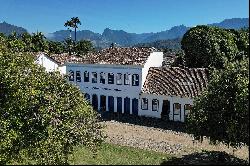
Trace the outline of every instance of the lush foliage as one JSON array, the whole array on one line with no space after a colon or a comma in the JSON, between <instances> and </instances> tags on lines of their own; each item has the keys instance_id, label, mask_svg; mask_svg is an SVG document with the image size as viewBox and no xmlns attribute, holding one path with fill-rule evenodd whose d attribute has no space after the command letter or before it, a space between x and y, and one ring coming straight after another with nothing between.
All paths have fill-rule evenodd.
<instances>
[{"instance_id":1,"label":"lush foliage","mask_svg":"<svg viewBox=\"0 0 250 166\"><path fill-rule=\"evenodd\" d=\"M215 27L203 26L197 26L190 29L183 37L182 42L181 40L182 48L185 53L185 60L188 67L207 67L211 68L213 67L218 68L222 68L226 60L233 61L238 58L238 59L243 57L236 57L237 53L243 51L247 52L248 48L249 41L248 37L249 33L248 29L244 31L228 30Z\"/></svg>"},{"instance_id":2,"label":"lush foliage","mask_svg":"<svg viewBox=\"0 0 250 166\"><path fill-rule=\"evenodd\" d=\"M231 62L226 62L224 66L224 70L219 69L211 70L211 75L209 83L207 89L200 97L196 99L194 107L188 119L188 129L194 134L196 138L202 140L202 136L209 136L212 142L216 144L216 140L223 141L228 144L235 146L239 145L240 142L245 143L249 146L249 92L248 88L249 80L249 60L247 57L242 60Z\"/></svg>"},{"instance_id":3,"label":"lush foliage","mask_svg":"<svg viewBox=\"0 0 250 166\"><path fill-rule=\"evenodd\" d=\"M70 84L58 73L46 73L43 68L35 64L33 56L27 53L16 52L17 48L14 44L11 48L8 39L0 36L0 127L0 164L10 163L14 160L21 160L27 158L39 164L67 164L69 154L71 154L74 146L85 145L93 150L102 142L102 134L101 127L97 120L96 114L90 105L85 101L82 93L78 88Z\"/></svg>"},{"instance_id":4,"label":"lush foliage","mask_svg":"<svg viewBox=\"0 0 250 166\"><path fill-rule=\"evenodd\" d=\"M2 38L6 38L7 40L7 47L11 49L13 49L17 52L39 52L39 51L58 54L67 52L71 54L72 53L82 56L87 53L91 51L94 51L94 48L92 42L87 40L81 40L76 42L69 38L67 38L62 42L57 42L48 40L47 41L45 36L40 32L30 34L28 33L24 33L20 35L19 35L15 32L8 36L6 36L3 34L1 34Z\"/></svg>"}]
</instances>

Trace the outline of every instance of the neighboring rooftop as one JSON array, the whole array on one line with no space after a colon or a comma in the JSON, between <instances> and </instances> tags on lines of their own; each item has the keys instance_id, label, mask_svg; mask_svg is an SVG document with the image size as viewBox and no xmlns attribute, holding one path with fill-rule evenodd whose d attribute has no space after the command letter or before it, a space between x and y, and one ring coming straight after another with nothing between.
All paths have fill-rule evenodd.
<instances>
[{"instance_id":1,"label":"neighboring rooftop","mask_svg":"<svg viewBox=\"0 0 250 166\"><path fill-rule=\"evenodd\" d=\"M207 87L208 79L208 70L204 68L190 68L168 67L170 68L164 67L151 67L148 72L148 74L145 82L143 86L142 92L144 93L160 95L175 96L188 97L192 97L192 98L200 94L202 90L203 90Z\"/></svg>"},{"instance_id":2,"label":"neighboring rooftop","mask_svg":"<svg viewBox=\"0 0 250 166\"><path fill-rule=\"evenodd\" d=\"M44 53L42 53L46 55L56 62L62 65L63 64L67 62L68 63L75 63L96 64L110 64L131 65L143 65L145 64L147 59L152 52L156 51L158 50L154 48L138 47L111 47L99 51L97 52L92 52L87 54L82 58L78 56L74 55L71 55L71 57L68 53L58 54L48 54ZM40 52L35 54L35 56L40 56L38 55L43 54Z\"/></svg>"},{"instance_id":3,"label":"neighboring rooftop","mask_svg":"<svg viewBox=\"0 0 250 166\"><path fill-rule=\"evenodd\" d=\"M83 60L85 62L83 63L96 64L111 64L130 65L144 65L151 52L156 51L158 50L154 48L136 47L110 47L94 53L90 53L85 56Z\"/></svg>"},{"instance_id":4,"label":"neighboring rooftop","mask_svg":"<svg viewBox=\"0 0 250 166\"><path fill-rule=\"evenodd\" d=\"M41 52L39 52L34 55L37 57L42 54L44 54L50 58L57 63L61 65L62 65L67 62L74 63L84 62L82 61L84 60L80 57L75 55L69 55L68 53L56 54L49 54Z\"/></svg>"}]
</instances>

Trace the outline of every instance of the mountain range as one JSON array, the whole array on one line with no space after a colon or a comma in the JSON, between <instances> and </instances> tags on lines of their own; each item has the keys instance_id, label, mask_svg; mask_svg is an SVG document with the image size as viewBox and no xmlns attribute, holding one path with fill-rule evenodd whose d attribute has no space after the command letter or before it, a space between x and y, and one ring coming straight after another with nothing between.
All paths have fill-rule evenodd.
<instances>
[{"instance_id":1,"label":"mountain range","mask_svg":"<svg viewBox=\"0 0 250 166\"><path fill-rule=\"evenodd\" d=\"M102 34L97 33L87 30L77 31L77 41L82 39L87 40L91 40L95 47L102 48L108 47L111 43L115 43L119 46L131 46L135 45L139 43L149 43L159 41L170 40L175 39L175 41L181 41L175 38L180 38L192 27L187 27L183 25L173 27L168 30L163 31L154 33L153 32L149 33L143 33L139 34L133 33L129 33L123 30L113 30L108 28L104 29ZM209 26L215 26L223 28L232 29L238 29L246 27L249 27L249 18L234 18L230 19L226 19L219 23L207 24ZM47 39L55 41L64 41L69 35L69 30L60 30L46 35ZM4 22L0 24L0 32L7 34L14 30L18 30L18 32L28 32L24 28L13 26ZM72 31L72 36L74 36L73 33ZM9 27L10 28L6 28L6 26Z\"/></svg>"}]
</instances>

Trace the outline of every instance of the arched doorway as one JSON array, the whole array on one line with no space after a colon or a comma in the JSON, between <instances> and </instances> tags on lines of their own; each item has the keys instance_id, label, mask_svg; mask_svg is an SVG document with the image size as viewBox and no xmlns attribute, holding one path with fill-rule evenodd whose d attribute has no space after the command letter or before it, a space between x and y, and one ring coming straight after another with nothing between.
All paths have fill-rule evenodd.
<instances>
[{"instance_id":1,"label":"arched doorway","mask_svg":"<svg viewBox=\"0 0 250 166\"><path fill-rule=\"evenodd\" d=\"M132 114L134 115L138 115L138 99L134 98L133 100L132 98Z\"/></svg>"},{"instance_id":2,"label":"arched doorway","mask_svg":"<svg viewBox=\"0 0 250 166\"><path fill-rule=\"evenodd\" d=\"M93 94L92 97L92 103L93 109L97 111L98 109L98 96L95 94Z\"/></svg>"}]
</instances>

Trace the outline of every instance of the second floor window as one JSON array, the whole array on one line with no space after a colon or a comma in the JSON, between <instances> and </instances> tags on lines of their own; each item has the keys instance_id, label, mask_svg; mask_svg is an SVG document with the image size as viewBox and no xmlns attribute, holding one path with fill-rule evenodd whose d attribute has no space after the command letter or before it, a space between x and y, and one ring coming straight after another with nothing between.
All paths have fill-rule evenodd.
<instances>
[{"instance_id":1,"label":"second floor window","mask_svg":"<svg viewBox=\"0 0 250 166\"><path fill-rule=\"evenodd\" d=\"M146 98L142 98L142 101L141 106L142 110L148 110L148 99Z\"/></svg>"},{"instance_id":2,"label":"second floor window","mask_svg":"<svg viewBox=\"0 0 250 166\"><path fill-rule=\"evenodd\" d=\"M101 72L100 75L100 83L105 84L105 73Z\"/></svg>"},{"instance_id":3,"label":"second floor window","mask_svg":"<svg viewBox=\"0 0 250 166\"><path fill-rule=\"evenodd\" d=\"M92 72L92 83L97 83L97 73L96 72Z\"/></svg>"},{"instance_id":4,"label":"second floor window","mask_svg":"<svg viewBox=\"0 0 250 166\"><path fill-rule=\"evenodd\" d=\"M133 74L132 77L132 86L139 86L139 75L137 74Z\"/></svg>"},{"instance_id":5,"label":"second floor window","mask_svg":"<svg viewBox=\"0 0 250 166\"><path fill-rule=\"evenodd\" d=\"M117 85L121 85L122 83L122 74L121 73L117 73L116 79Z\"/></svg>"},{"instance_id":6,"label":"second floor window","mask_svg":"<svg viewBox=\"0 0 250 166\"><path fill-rule=\"evenodd\" d=\"M84 74L84 82L89 82L89 72L85 71Z\"/></svg>"},{"instance_id":7,"label":"second floor window","mask_svg":"<svg viewBox=\"0 0 250 166\"><path fill-rule=\"evenodd\" d=\"M130 83L130 77L129 79L130 75L131 74L124 74L124 83L125 85L129 85Z\"/></svg>"},{"instance_id":8,"label":"second floor window","mask_svg":"<svg viewBox=\"0 0 250 166\"><path fill-rule=\"evenodd\" d=\"M69 71L69 81L74 81L74 71L70 70L72 71Z\"/></svg>"},{"instance_id":9,"label":"second floor window","mask_svg":"<svg viewBox=\"0 0 250 166\"><path fill-rule=\"evenodd\" d=\"M108 73L108 84L114 84L114 74L112 73Z\"/></svg>"},{"instance_id":10,"label":"second floor window","mask_svg":"<svg viewBox=\"0 0 250 166\"><path fill-rule=\"evenodd\" d=\"M80 71L76 71L76 80L77 82L81 82L81 76Z\"/></svg>"}]
</instances>

